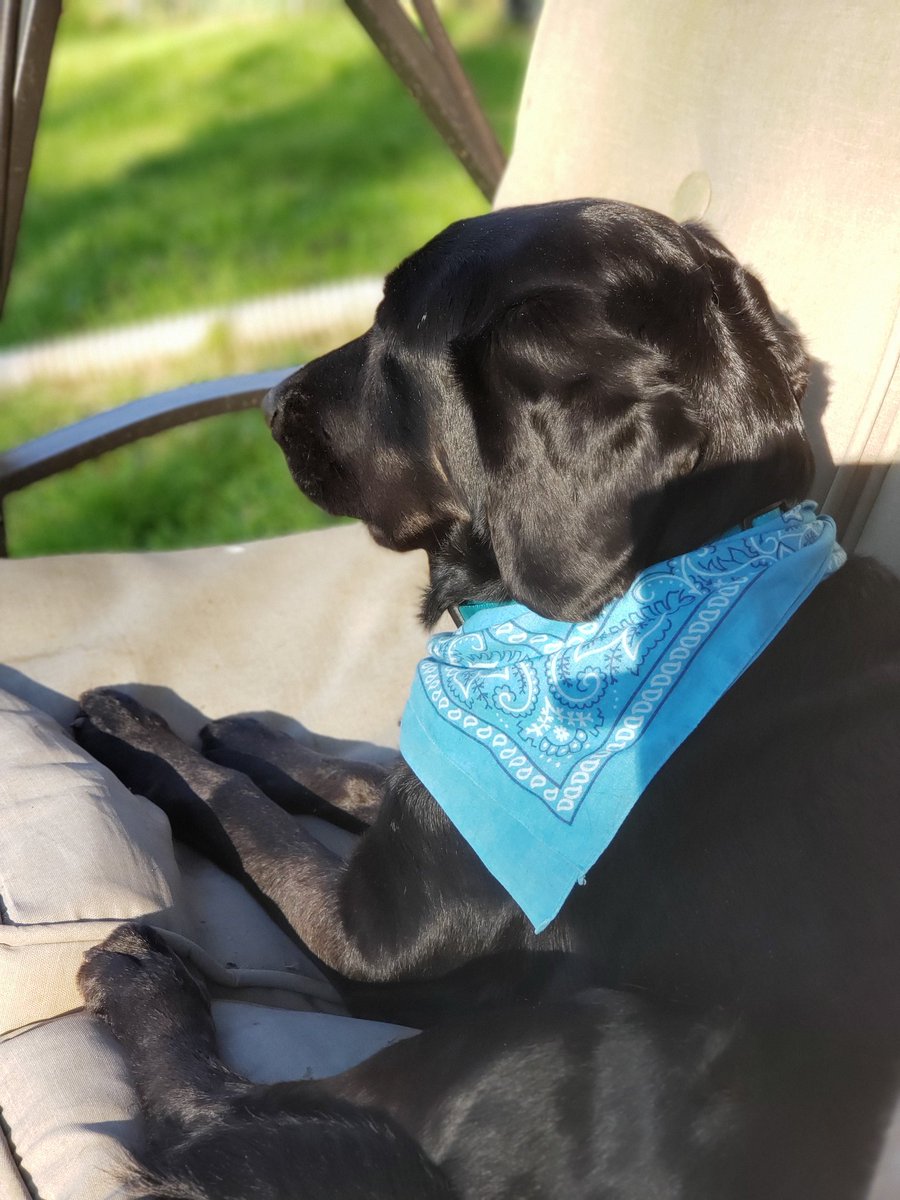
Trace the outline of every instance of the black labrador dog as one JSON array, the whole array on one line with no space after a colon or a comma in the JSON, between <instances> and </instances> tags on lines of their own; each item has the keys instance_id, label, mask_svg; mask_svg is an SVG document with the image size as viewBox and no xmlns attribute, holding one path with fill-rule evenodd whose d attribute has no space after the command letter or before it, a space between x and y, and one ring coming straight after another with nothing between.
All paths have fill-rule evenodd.
<instances>
[{"instance_id":1,"label":"black labrador dog","mask_svg":"<svg viewBox=\"0 0 900 1200\"><path fill-rule=\"evenodd\" d=\"M426 1025L464 1004L471 1009L516 999L548 1003L585 985L636 991L709 1012L720 1006L749 1020L893 1059L900 1029L900 810L896 803L900 763L900 582L872 560L853 559L820 586L655 777L607 850L546 931L538 935L403 763L383 777L371 767L341 767L240 718L207 727L203 756L180 741L160 718L120 693L102 689L85 695L76 736L129 785L165 808L176 831L243 879L347 987L353 1010ZM266 401L272 429L301 488L332 512L360 517L388 547L427 551L432 579L422 609L427 622L464 601L514 598L550 618L586 619L625 589L640 569L708 542L753 513L807 495L812 461L799 410L808 372L802 344L776 318L761 285L706 230L613 201L581 201L501 211L452 226L392 273L371 331L292 375ZM365 831L347 864L324 849L286 810L322 811Z\"/></svg>"},{"instance_id":2,"label":"black labrador dog","mask_svg":"<svg viewBox=\"0 0 900 1200\"><path fill-rule=\"evenodd\" d=\"M147 1147L132 1171L130 1194L148 1200L370 1200L598 1200L800 1200L864 1200L898 1074L883 1056L799 1030L756 1029L721 1013L699 1017L633 994L599 990L567 1003L481 1010L392 1045L356 1067L333 1078L255 1086L237 1075L219 1059L206 994L151 928L124 924L86 957L79 979L89 1010L106 1021L122 1045L140 1093Z\"/></svg>"},{"instance_id":3,"label":"black labrador dog","mask_svg":"<svg viewBox=\"0 0 900 1200\"><path fill-rule=\"evenodd\" d=\"M177 832L236 872L277 909L312 953L341 977L370 984L441 979L440 992L542 994L561 961L588 971L581 984L642 989L684 1004L714 1005L893 1045L900 1029L900 737L900 581L872 560L853 559L821 585L655 777L609 847L551 925L539 936L408 769L340 768L242 719L214 724L205 731L205 757L182 743L159 718L121 694L102 689L83 696L77 739L129 784L164 807ZM297 371L267 399L272 430L300 487L331 512L359 516L386 546L427 551L432 576L423 611L428 622L461 601L512 597L550 617L572 620L592 615L648 565L703 544L755 512L808 493L812 458L799 411L808 364L800 340L777 321L761 285L705 230L618 202L581 201L504 210L453 225L394 271L369 333ZM336 812L367 830L347 864L326 850L284 810L289 805Z\"/></svg>"}]
</instances>

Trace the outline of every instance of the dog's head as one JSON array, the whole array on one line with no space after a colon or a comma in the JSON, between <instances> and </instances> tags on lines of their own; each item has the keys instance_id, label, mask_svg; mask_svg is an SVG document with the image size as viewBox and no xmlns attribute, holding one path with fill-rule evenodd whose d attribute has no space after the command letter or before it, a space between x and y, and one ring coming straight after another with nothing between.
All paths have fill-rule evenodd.
<instances>
[{"instance_id":1,"label":"dog's head","mask_svg":"<svg viewBox=\"0 0 900 1200\"><path fill-rule=\"evenodd\" d=\"M800 340L777 321L762 286L700 225L681 226L658 214L617 202L585 200L504 210L456 223L401 264L388 278L374 325L367 333L291 375L266 401L273 432L301 489L331 512L362 518L378 541L395 549L424 548L430 556L432 585L424 610L429 621L463 600L512 598L549 617L573 621L595 613L648 565L703 544L753 512L806 493L812 465L799 411L808 365Z\"/></svg>"}]
</instances>

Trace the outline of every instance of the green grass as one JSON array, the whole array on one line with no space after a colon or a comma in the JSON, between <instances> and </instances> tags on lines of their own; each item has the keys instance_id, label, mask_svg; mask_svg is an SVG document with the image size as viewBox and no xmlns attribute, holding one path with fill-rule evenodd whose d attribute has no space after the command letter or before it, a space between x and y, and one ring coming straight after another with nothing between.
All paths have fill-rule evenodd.
<instances>
[{"instance_id":1,"label":"green grass","mask_svg":"<svg viewBox=\"0 0 900 1200\"><path fill-rule=\"evenodd\" d=\"M298 494L258 413L242 413L171 431L115 453L104 464L78 467L69 479L58 478L35 487L8 502L11 555L64 553L95 550L162 549L232 542L326 525L330 518Z\"/></svg>"},{"instance_id":2,"label":"green grass","mask_svg":"<svg viewBox=\"0 0 900 1200\"><path fill-rule=\"evenodd\" d=\"M225 543L319 527L332 520L298 492L260 414L254 411L213 418L148 438L17 493L6 500L9 551L15 556L98 550L159 549ZM5 428L15 442L145 392L182 384L188 364L175 361L153 371L109 380L90 388L47 383L7 397ZM264 364L220 345L190 361L207 378L269 365L277 359L283 364L310 358L318 348L278 347Z\"/></svg>"},{"instance_id":3,"label":"green grass","mask_svg":"<svg viewBox=\"0 0 900 1200\"><path fill-rule=\"evenodd\" d=\"M484 210L486 203L343 5L292 17L207 20L93 28L63 23L54 55L10 296L0 330L2 346L362 273L382 273L454 219ZM501 22L496 3L452 10L451 29L489 113L508 140L524 63L526 40Z\"/></svg>"},{"instance_id":4,"label":"green grass","mask_svg":"<svg viewBox=\"0 0 900 1200\"><path fill-rule=\"evenodd\" d=\"M486 210L487 204L342 5L295 16L98 25L83 19L86 0L70 0L55 52L12 285L0 331L0 346L20 343L364 273L382 273L454 219ZM140 443L8 499L9 550L20 555L94 549L159 548L233 541L323 524L327 518L298 494L260 418L254 413L211 420ZM244 353L223 344L185 361L121 377L0 392L0 449L148 391L223 373L292 363L324 347L279 346ZM451 7L448 25L491 118L508 144L527 52L527 37L503 24L498 3Z\"/></svg>"}]
</instances>

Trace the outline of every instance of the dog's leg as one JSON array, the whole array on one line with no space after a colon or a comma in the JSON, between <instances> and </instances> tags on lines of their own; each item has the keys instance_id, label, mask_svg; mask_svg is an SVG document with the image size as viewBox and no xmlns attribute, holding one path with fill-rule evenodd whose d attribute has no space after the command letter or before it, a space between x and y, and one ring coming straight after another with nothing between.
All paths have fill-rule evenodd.
<instances>
[{"instance_id":1,"label":"dog's leg","mask_svg":"<svg viewBox=\"0 0 900 1200\"><path fill-rule=\"evenodd\" d=\"M107 1022L123 1051L140 1099L148 1142L136 1173L141 1195L189 1195L211 1200L222 1195L223 1178L228 1180L228 1195L296 1196L298 1185L307 1200L327 1200L364 1192L375 1200L454 1200L456 1194L444 1175L400 1126L385 1115L332 1096L327 1089L310 1082L255 1086L230 1070L219 1058L207 996L158 934L148 926L122 925L101 945L88 952L78 976L88 1011Z\"/></svg>"},{"instance_id":2,"label":"dog's leg","mask_svg":"<svg viewBox=\"0 0 900 1200\"><path fill-rule=\"evenodd\" d=\"M318 753L287 734L273 730L254 717L234 716L211 722L200 731L203 754L212 761L243 772L268 796L291 813L321 816L353 832L360 832L373 821L379 810L388 769L371 763L335 758Z\"/></svg>"},{"instance_id":3,"label":"dog's leg","mask_svg":"<svg viewBox=\"0 0 900 1200\"><path fill-rule=\"evenodd\" d=\"M100 945L87 952L77 980L89 1012L104 1020L120 1043L136 1085L147 1124L147 1138L150 1144L178 1141L199 1126L228 1114L234 1099L244 1093L250 1085L226 1068L217 1056L214 1029L205 992L152 927L122 924Z\"/></svg>"},{"instance_id":4,"label":"dog's leg","mask_svg":"<svg viewBox=\"0 0 900 1200\"><path fill-rule=\"evenodd\" d=\"M210 761L184 743L161 718L125 694L103 688L84 694L74 728L78 741L134 791L157 803L169 816L174 832L242 880L285 921L302 943L323 964L348 980L378 982L433 977L492 952L500 941L509 949L528 933L523 919L497 882L480 868L473 851L460 840L449 854L434 852L454 835L444 815L434 806L423 819L407 807L403 835L397 834L390 805L406 803L394 796L373 827L360 838L348 863L333 853L243 775Z\"/></svg>"},{"instance_id":5,"label":"dog's leg","mask_svg":"<svg viewBox=\"0 0 900 1200\"><path fill-rule=\"evenodd\" d=\"M244 774L213 763L185 744L159 716L128 695L111 689L97 689L81 696L81 711L73 724L77 740L133 790L156 803L168 814L174 833L247 883L284 918L307 948L326 965L349 978L373 978L364 956L346 930L340 909L339 888L346 865L276 803L264 795Z\"/></svg>"}]
</instances>

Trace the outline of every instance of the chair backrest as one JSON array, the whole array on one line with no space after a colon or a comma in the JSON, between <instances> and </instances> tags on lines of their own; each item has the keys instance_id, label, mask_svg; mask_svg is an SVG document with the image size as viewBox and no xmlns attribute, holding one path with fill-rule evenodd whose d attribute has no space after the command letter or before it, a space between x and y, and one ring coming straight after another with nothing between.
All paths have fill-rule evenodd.
<instances>
[{"instance_id":1,"label":"chair backrest","mask_svg":"<svg viewBox=\"0 0 900 1200\"><path fill-rule=\"evenodd\" d=\"M900 24L895 0L819 0L813 5L771 0L689 0L546 0L524 88L514 150L496 199L498 206L591 195L619 198L662 211L679 220L701 218L763 279L775 304L804 334L816 363L804 410L818 463L814 495L837 517L845 545L876 553L900 572L900 466L894 465L900 446L900 381L896 370L900 348Z\"/></svg>"}]
</instances>

